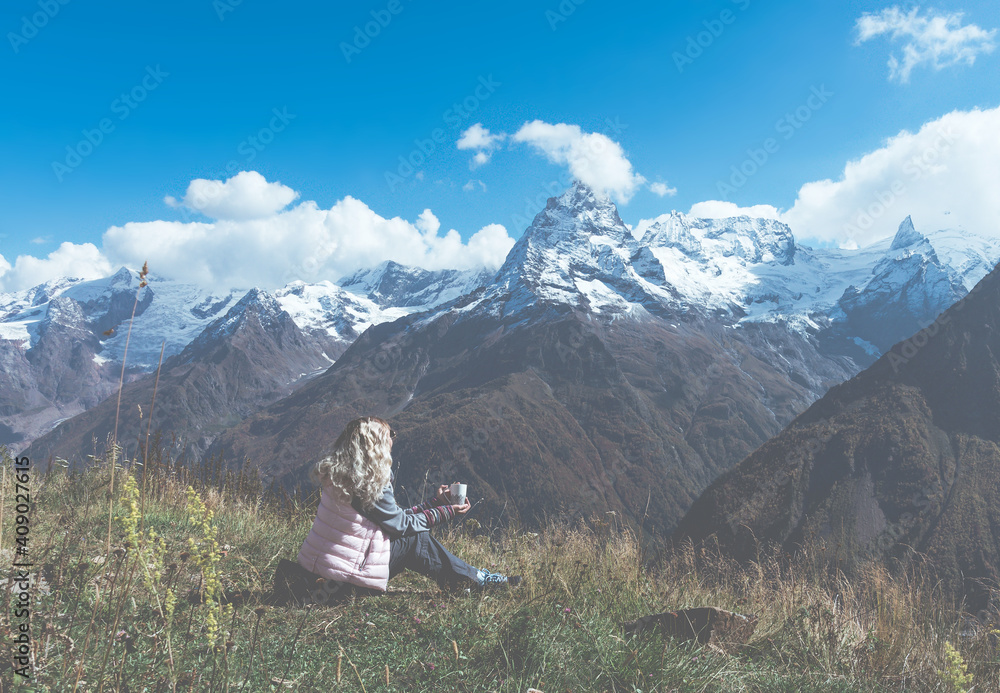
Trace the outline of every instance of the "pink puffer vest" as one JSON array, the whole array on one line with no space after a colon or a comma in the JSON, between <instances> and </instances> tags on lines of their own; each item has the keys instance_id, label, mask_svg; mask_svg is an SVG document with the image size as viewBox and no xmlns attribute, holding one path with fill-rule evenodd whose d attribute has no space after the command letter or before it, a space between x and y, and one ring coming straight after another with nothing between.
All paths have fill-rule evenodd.
<instances>
[{"instance_id":1,"label":"pink puffer vest","mask_svg":"<svg viewBox=\"0 0 1000 693\"><path fill-rule=\"evenodd\" d=\"M304 568L325 578L385 591L389 575L390 541L379 526L356 511L350 504L350 496L329 485L323 485L320 502L314 523L298 554L298 561Z\"/></svg>"}]
</instances>

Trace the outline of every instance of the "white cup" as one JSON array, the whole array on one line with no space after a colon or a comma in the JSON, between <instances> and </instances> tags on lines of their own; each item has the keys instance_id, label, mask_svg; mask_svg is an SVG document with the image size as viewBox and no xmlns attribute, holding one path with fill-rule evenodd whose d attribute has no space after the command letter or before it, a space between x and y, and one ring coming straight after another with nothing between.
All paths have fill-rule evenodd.
<instances>
[{"instance_id":1,"label":"white cup","mask_svg":"<svg viewBox=\"0 0 1000 693\"><path fill-rule=\"evenodd\" d=\"M467 484L459 483L453 483L450 487L450 491L452 503L456 505L464 505L467 497Z\"/></svg>"}]
</instances>

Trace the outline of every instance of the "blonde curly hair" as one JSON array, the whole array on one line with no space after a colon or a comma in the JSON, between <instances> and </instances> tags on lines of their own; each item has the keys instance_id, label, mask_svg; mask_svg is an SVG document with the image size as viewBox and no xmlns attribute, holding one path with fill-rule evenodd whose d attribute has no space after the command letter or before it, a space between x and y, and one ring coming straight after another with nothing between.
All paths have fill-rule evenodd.
<instances>
[{"instance_id":1,"label":"blonde curly hair","mask_svg":"<svg viewBox=\"0 0 1000 693\"><path fill-rule=\"evenodd\" d=\"M391 466L391 441L395 434L387 422L378 418L369 416L353 420L347 425L336 441L331 452L317 462L310 472L312 479L320 485L329 484L350 496L357 497L365 508L371 508L381 496L384 488L390 482Z\"/></svg>"}]
</instances>

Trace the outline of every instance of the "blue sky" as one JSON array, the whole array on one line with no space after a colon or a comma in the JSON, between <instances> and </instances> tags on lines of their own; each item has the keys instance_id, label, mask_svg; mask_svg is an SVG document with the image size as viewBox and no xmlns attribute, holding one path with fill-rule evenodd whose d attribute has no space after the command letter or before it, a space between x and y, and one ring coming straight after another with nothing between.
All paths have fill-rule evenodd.
<instances>
[{"instance_id":1,"label":"blue sky","mask_svg":"<svg viewBox=\"0 0 1000 693\"><path fill-rule=\"evenodd\" d=\"M712 199L790 210L805 183L843 177L846 162L877 150L903 130L914 132L950 112L1000 106L1000 52L972 47L974 57L915 64L905 80L890 74L889 55L902 56L907 39L884 32L859 43L858 19L894 7L918 17L964 13L956 27L973 25L988 33L1000 24L1000 7L985 0L951 0L928 7L911 3L700 0L682 3L580 1L436 3L403 0L339 3L183 0L165 5L15 0L0 10L0 70L7 107L0 111L1 190L0 253L11 265L19 254L42 258L65 241L97 245L108 228L132 222L205 218L166 205L165 196L183 197L192 179L224 180L239 170L253 170L327 209L347 195L362 201L378 215L414 221L429 207L444 230L456 229L464 241L487 224L502 224L513 239L522 233L521 219L566 171L528 144L506 139L487 164L470 170L472 152L455 147L463 131L478 122L492 133L514 134L528 121L571 124L617 141L636 173L648 182L619 206L628 223ZM723 195L720 184L770 137L779 145L743 184ZM416 171L390 186L385 177L440 128L444 135ZM810 117L785 140L778 122L802 107ZM356 36L379 17L385 25L365 43ZM792 228L799 236L834 242L827 233ZM101 131L102 120L106 130L93 150L79 143ZM658 196L647 185L658 181L677 192ZM265 145L249 140L276 124ZM808 99L818 89L829 96L818 107Z\"/></svg>"}]
</instances>

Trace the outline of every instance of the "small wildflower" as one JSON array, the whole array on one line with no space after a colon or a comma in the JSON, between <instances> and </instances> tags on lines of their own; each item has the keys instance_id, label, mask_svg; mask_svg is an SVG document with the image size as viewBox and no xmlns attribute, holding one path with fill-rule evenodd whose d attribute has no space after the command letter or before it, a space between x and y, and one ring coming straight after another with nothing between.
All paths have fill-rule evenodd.
<instances>
[{"instance_id":1,"label":"small wildflower","mask_svg":"<svg viewBox=\"0 0 1000 693\"><path fill-rule=\"evenodd\" d=\"M563 613L567 614L571 613L572 609L570 607L566 607L565 609L564 607Z\"/></svg>"},{"instance_id":2,"label":"small wildflower","mask_svg":"<svg viewBox=\"0 0 1000 693\"><path fill-rule=\"evenodd\" d=\"M167 589L165 593L164 608L163 614L166 619L168 627L171 619L173 615L176 604L176 595L173 590Z\"/></svg>"},{"instance_id":3,"label":"small wildflower","mask_svg":"<svg viewBox=\"0 0 1000 693\"><path fill-rule=\"evenodd\" d=\"M220 638L220 625L231 612L232 605L223 606L219 598L223 591L217 566L220 556L219 546L216 538L217 530L213 523L213 514L190 485L187 489L189 523L195 526L199 541L192 537L188 537L189 550L202 574L204 601L209 607L205 616L205 628L207 640L210 646L216 645ZM186 558L182 553L181 558Z\"/></svg>"},{"instance_id":4,"label":"small wildflower","mask_svg":"<svg viewBox=\"0 0 1000 693\"><path fill-rule=\"evenodd\" d=\"M421 621L418 617L414 616L413 619L416 624L420 624L421 622Z\"/></svg>"}]
</instances>

